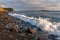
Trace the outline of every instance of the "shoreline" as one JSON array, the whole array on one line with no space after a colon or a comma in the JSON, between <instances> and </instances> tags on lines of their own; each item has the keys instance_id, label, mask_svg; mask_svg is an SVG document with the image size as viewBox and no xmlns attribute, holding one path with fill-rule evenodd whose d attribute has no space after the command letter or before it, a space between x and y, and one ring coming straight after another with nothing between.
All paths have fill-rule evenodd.
<instances>
[{"instance_id":1,"label":"shoreline","mask_svg":"<svg viewBox=\"0 0 60 40\"><path fill-rule=\"evenodd\" d=\"M1 39L2 40L26 40L24 39L29 40L50 40L47 33L43 31L38 28L38 30L35 30L34 27L36 26L31 25L28 23L26 23L21 20L16 18L9 15L3 15L5 16L2 15L0 19L0 33L1 37L0 35ZM55 39L50 39L53 40ZM7 36L9 37L6 37Z\"/></svg>"}]
</instances>

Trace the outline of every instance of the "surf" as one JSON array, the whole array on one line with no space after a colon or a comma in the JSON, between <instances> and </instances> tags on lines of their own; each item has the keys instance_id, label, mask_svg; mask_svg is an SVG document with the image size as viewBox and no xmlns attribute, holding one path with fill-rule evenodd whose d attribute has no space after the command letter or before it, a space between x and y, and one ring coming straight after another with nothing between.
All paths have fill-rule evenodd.
<instances>
[{"instance_id":1,"label":"surf","mask_svg":"<svg viewBox=\"0 0 60 40\"><path fill-rule=\"evenodd\" d=\"M60 36L60 22L56 23L57 22L52 22L48 19L50 18L44 18L38 17L40 18L29 17L25 15L17 14L15 13L13 14L10 13L8 14L19 19L27 23L27 22L30 23L30 24L40 28L44 31L45 31L49 34L54 34L52 35ZM58 38L56 39L59 39L60 37Z\"/></svg>"}]
</instances>

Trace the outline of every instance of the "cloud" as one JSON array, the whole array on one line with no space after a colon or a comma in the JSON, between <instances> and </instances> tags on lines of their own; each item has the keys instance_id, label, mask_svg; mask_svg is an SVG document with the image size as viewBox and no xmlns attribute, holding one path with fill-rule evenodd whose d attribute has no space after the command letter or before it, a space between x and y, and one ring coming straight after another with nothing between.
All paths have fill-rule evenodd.
<instances>
[{"instance_id":1,"label":"cloud","mask_svg":"<svg viewBox=\"0 0 60 40\"><path fill-rule=\"evenodd\" d=\"M43 6L52 6L52 7L56 5L60 4L60 0L22 0L28 4L29 4L33 6L41 7L41 6L45 7Z\"/></svg>"},{"instance_id":2,"label":"cloud","mask_svg":"<svg viewBox=\"0 0 60 40\"><path fill-rule=\"evenodd\" d=\"M17 10L33 10L38 9L36 10L42 9L53 10L57 9L58 11L60 8L60 0L0 0L0 5L2 5L4 7L12 7Z\"/></svg>"}]
</instances>

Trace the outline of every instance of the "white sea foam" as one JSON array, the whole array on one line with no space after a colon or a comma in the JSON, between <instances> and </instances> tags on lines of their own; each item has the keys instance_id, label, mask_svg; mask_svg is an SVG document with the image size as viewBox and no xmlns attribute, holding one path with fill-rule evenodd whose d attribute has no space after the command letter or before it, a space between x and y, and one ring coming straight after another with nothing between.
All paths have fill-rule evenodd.
<instances>
[{"instance_id":1,"label":"white sea foam","mask_svg":"<svg viewBox=\"0 0 60 40\"><path fill-rule=\"evenodd\" d=\"M49 19L46 18L44 19L40 17L39 18L29 17L24 15L18 14L8 14L10 15L20 19L24 21L24 22L28 22L32 25L37 26L35 27L39 27L43 30L49 33L50 34L57 35L55 36L60 36L60 22L58 23L54 22L50 22ZM60 39L60 38L56 38L59 39Z\"/></svg>"}]
</instances>

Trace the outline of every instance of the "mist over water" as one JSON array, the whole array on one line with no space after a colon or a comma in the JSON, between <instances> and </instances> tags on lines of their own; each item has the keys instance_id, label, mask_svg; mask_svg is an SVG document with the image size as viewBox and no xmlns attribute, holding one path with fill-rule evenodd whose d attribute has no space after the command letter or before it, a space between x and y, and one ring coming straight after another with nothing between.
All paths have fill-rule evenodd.
<instances>
[{"instance_id":1,"label":"mist over water","mask_svg":"<svg viewBox=\"0 0 60 40\"><path fill-rule=\"evenodd\" d=\"M30 24L40 28L44 31L49 32L47 33L52 34L56 36L59 36L59 37L55 38L58 39L60 39L60 28L60 22L57 22L53 21L53 22L49 20L51 19L47 17L45 18L38 16L38 18L33 16L28 16L22 13L22 14L13 13L13 14L10 13L8 14L14 17L18 18L23 21L25 22L29 22ZM55 16L53 15L54 18L58 16ZM53 16L51 15L50 15L51 17ZM48 12L47 15L48 17ZM42 15L42 14L41 13L41 15ZM45 15L46 15L46 14L45 13ZM59 16L59 18L60 18L60 17Z\"/></svg>"}]
</instances>

